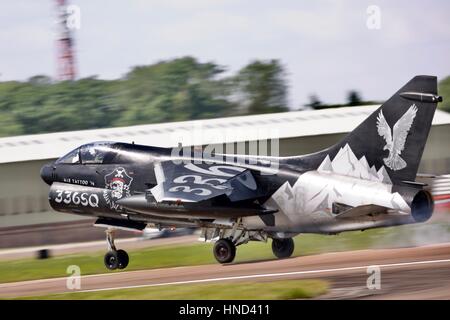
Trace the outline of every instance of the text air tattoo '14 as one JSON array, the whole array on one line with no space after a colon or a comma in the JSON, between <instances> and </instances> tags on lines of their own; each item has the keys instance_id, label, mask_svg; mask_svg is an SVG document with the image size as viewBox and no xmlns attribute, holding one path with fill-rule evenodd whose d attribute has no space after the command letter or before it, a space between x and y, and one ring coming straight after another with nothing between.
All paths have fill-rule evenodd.
<instances>
[{"instance_id":1,"label":"text air tattoo '14","mask_svg":"<svg viewBox=\"0 0 450 320\"><path fill-rule=\"evenodd\" d=\"M435 205L431 196L415 178L437 104L443 99L437 95L437 78L432 76L416 76L398 91L378 109L341 141L327 149L311 154L288 157L276 157L213 154L197 156L197 152L175 156L172 149L115 142L96 142L79 147L41 170L42 179L50 185L49 202L56 211L98 217L95 225L107 227L108 250L104 260L107 269L126 268L129 258L125 251L116 249L112 232L115 228L142 230L149 224L161 228L186 227L200 227L205 241L216 241L212 252L219 263L232 263L236 253L236 246L252 241L266 241L271 237L273 254L279 258L289 257L295 248L292 237L300 233L336 234L340 232L428 221Z\"/></svg>"}]
</instances>

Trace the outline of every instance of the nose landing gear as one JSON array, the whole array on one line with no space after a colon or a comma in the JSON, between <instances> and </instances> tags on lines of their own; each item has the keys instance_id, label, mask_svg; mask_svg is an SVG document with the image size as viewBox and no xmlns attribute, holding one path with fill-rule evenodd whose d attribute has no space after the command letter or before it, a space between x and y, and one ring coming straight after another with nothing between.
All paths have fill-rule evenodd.
<instances>
[{"instance_id":1,"label":"nose landing gear","mask_svg":"<svg viewBox=\"0 0 450 320\"><path fill-rule=\"evenodd\" d=\"M106 237L108 245L108 249L109 251L105 254L104 259L104 263L107 269L112 270L118 269L122 269L126 268L129 262L129 257L126 251L122 250L121 249L117 250L114 243L114 230L110 229L106 229Z\"/></svg>"}]
</instances>

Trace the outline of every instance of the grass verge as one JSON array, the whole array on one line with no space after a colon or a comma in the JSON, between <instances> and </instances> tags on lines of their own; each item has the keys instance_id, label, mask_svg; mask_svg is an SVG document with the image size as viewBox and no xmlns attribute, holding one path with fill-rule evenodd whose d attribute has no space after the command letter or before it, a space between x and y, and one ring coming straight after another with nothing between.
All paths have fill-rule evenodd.
<instances>
[{"instance_id":1,"label":"grass verge","mask_svg":"<svg viewBox=\"0 0 450 320\"><path fill-rule=\"evenodd\" d=\"M24 299L77 300L90 300L109 299L122 300L126 299L149 300L203 300L214 299L218 300L225 299L242 300L247 299L252 300L271 299L269 300L282 299L302 299L313 298L326 293L329 287L328 282L321 280L285 280L281 281L259 282L247 282L208 284L174 285L133 289L128 289L92 292L67 293L63 294L31 297Z\"/></svg>"}]
</instances>

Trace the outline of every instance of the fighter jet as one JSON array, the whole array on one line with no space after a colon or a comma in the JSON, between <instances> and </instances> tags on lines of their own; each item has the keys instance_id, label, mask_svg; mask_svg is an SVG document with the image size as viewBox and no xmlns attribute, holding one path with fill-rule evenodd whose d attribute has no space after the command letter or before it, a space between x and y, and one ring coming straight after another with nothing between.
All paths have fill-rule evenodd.
<instances>
[{"instance_id":1,"label":"fighter jet","mask_svg":"<svg viewBox=\"0 0 450 320\"><path fill-rule=\"evenodd\" d=\"M236 247L251 241L267 241L270 237L274 256L285 259L293 254L294 247L293 237L302 233L335 234L342 232L422 222L428 220L433 213L434 203L431 194L424 189L424 184L416 181L416 175L437 104L443 99L437 95L437 78L432 76L416 76L405 85L356 128L335 145L312 154L286 157L258 156L195 152L181 153L175 149L118 142L95 142L83 145L41 169L41 177L50 186L49 201L54 210L67 213L97 217L95 225L106 227L108 250L103 260L108 269L124 269L129 263L128 253L114 246L114 229L142 230L148 226L160 228L193 227L201 228L201 239L214 242L213 253L217 261L223 264L232 262L236 254Z\"/></svg>"}]
</instances>

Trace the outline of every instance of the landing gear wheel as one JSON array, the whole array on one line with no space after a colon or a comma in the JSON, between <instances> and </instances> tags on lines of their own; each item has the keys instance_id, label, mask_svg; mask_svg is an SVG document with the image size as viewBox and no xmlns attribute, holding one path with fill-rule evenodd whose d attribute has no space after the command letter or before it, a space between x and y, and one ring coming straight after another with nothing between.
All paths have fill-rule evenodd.
<instances>
[{"instance_id":1,"label":"landing gear wheel","mask_svg":"<svg viewBox=\"0 0 450 320\"><path fill-rule=\"evenodd\" d=\"M107 269L112 270L114 270L118 268L119 266L119 260L117 251L109 251L105 254L104 259L104 263Z\"/></svg>"},{"instance_id":2,"label":"landing gear wheel","mask_svg":"<svg viewBox=\"0 0 450 320\"><path fill-rule=\"evenodd\" d=\"M291 238L288 238L284 239L272 239L272 250L275 256L280 259L287 258L291 256L294 250L294 242Z\"/></svg>"},{"instance_id":3,"label":"landing gear wheel","mask_svg":"<svg viewBox=\"0 0 450 320\"><path fill-rule=\"evenodd\" d=\"M108 245L108 251L105 255L104 259L104 263L107 269L112 270L119 269L123 269L127 267L129 263L129 257L126 251L122 250L121 249L117 250L114 243L114 229L106 229L106 238Z\"/></svg>"},{"instance_id":4,"label":"landing gear wheel","mask_svg":"<svg viewBox=\"0 0 450 320\"><path fill-rule=\"evenodd\" d=\"M236 247L231 240L227 239L219 239L215 244L213 249L214 255L216 259L218 262L223 264L232 262L234 260L236 253Z\"/></svg>"},{"instance_id":5,"label":"landing gear wheel","mask_svg":"<svg viewBox=\"0 0 450 320\"><path fill-rule=\"evenodd\" d=\"M127 267L129 262L129 257L126 251L120 249L117 251L118 263L118 269L123 269Z\"/></svg>"}]
</instances>

